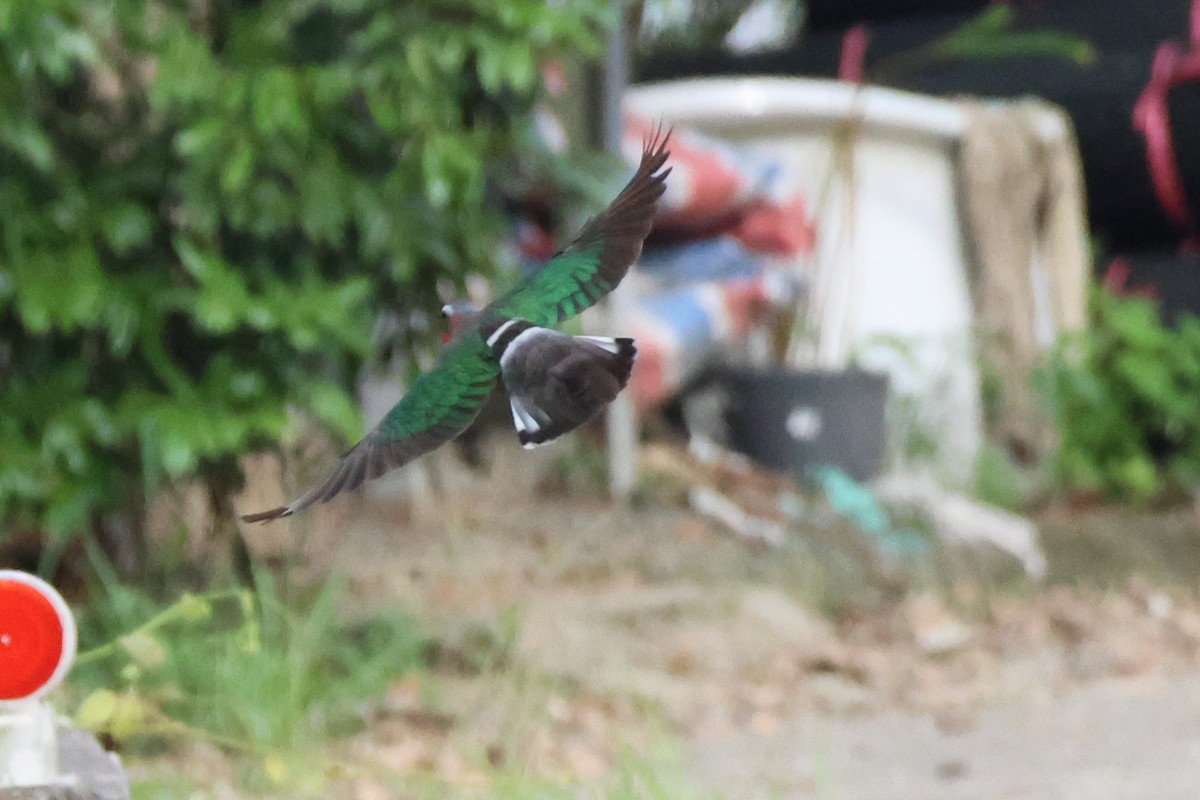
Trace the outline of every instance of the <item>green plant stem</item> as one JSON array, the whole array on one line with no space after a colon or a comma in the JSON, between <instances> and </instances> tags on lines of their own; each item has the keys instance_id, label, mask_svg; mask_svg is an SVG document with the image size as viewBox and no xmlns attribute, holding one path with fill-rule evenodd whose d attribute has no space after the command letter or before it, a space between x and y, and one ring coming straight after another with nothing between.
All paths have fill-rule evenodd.
<instances>
[{"instance_id":1,"label":"green plant stem","mask_svg":"<svg viewBox=\"0 0 1200 800\"><path fill-rule=\"evenodd\" d=\"M222 589L198 595L187 595L161 611L136 628L103 644L80 653L75 660L75 664L87 664L110 656L120 651L123 640L130 636L149 633L171 623L177 618L185 618L186 604L201 602L208 604L225 599L245 596L245 589Z\"/></svg>"}]
</instances>

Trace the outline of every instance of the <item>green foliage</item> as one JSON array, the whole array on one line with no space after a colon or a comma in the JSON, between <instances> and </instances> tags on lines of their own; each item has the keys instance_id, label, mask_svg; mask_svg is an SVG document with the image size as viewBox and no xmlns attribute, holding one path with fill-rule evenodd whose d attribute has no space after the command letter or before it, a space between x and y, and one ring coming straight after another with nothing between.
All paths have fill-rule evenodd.
<instances>
[{"instance_id":1,"label":"green foliage","mask_svg":"<svg viewBox=\"0 0 1200 800\"><path fill-rule=\"evenodd\" d=\"M983 502L1011 511L1019 511L1025 504L1031 492L1029 487L1030 479L1013 461L1008 452L1002 447L990 441L985 441L981 446L975 462L973 495Z\"/></svg>"},{"instance_id":2,"label":"green foliage","mask_svg":"<svg viewBox=\"0 0 1200 800\"><path fill-rule=\"evenodd\" d=\"M236 589L184 596L164 609L145 593L113 582L80 618L82 652L72 676L72 685L90 690L74 715L78 725L128 743L145 743L165 736L208 740L255 756L267 781L283 784L302 775L297 765L315 753L328 738L362 729L364 703L381 697L389 684L408 671L420 667L425 643L408 617L388 612L348 621L338 611L343 585L334 580L315 593L286 592L267 572L257 571L255 590ZM317 758L318 770L331 765Z\"/></svg>"},{"instance_id":3,"label":"green foliage","mask_svg":"<svg viewBox=\"0 0 1200 800\"><path fill-rule=\"evenodd\" d=\"M1095 49L1089 41L1052 29L1042 29L1018 31L1014 29L1015 13L1010 6L998 5L986 9L979 16L937 42L933 47L940 56L950 59L993 59L1038 56L1052 56L1071 61L1078 65L1088 65L1095 61Z\"/></svg>"},{"instance_id":4,"label":"green foliage","mask_svg":"<svg viewBox=\"0 0 1200 800\"><path fill-rule=\"evenodd\" d=\"M491 800L572 800L581 796L599 800L724 800L726 796L701 792L685 774L678 762L678 756L670 753L647 756L625 749L621 754L614 769L602 779L582 785L531 779L527 777L498 776L486 789L486 793L468 790L452 792L449 796L462 799L487 797Z\"/></svg>"},{"instance_id":5,"label":"green foliage","mask_svg":"<svg viewBox=\"0 0 1200 800\"><path fill-rule=\"evenodd\" d=\"M199 474L220 497L238 483L237 456L286 435L289 403L351 439L362 427L348 391L372 344L373 322L383 313L401 321L398 345L411 348L418 337L403 324L417 311L436 307L439 280L460 285L467 273L491 271L501 220L483 201L488 172L527 144L527 116L537 94L537 60L551 52L596 53L602 4L589 0L550 4L535 0L445 0L431 4L390 0L155 3L0 0L0 152L6 174L0 189L0 521L67 538L117 508L136 521L143 498L165 480Z\"/></svg>"},{"instance_id":6,"label":"green foliage","mask_svg":"<svg viewBox=\"0 0 1200 800\"><path fill-rule=\"evenodd\" d=\"M1117 297L1103 289L1093 292L1091 328L1082 337L1066 342L1041 378L1044 390L1053 403L1062 437L1059 466L1063 480L1071 487L1144 501L1172 487L1193 488L1200 479L1200 355L1200 318L1182 317L1174 328L1165 327L1153 302L1139 296Z\"/></svg>"},{"instance_id":7,"label":"green foliage","mask_svg":"<svg viewBox=\"0 0 1200 800\"><path fill-rule=\"evenodd\" d=\"M963 60L994 60L1018 58L1039 58L1060 59L1081 68L1095 63L1096 51L1091 42L1053 28L1017 29L1015 12L1008 5L994 5L984 10L976 17L937 40L897 53L869 66L868 71L871 80L889 83L898 81L916 71L948 61Z\"/></svg>"}]
</instances>

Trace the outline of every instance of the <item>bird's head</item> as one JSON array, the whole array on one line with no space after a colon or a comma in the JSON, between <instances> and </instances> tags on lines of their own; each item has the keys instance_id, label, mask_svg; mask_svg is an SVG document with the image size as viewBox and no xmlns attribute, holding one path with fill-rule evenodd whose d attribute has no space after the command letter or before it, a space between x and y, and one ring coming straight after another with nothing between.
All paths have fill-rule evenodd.
<instances>
[{"instance_id":1,"label":"bird's head","mask_svg":"<svg viewBox=\"0 0 1200 800\"><path fill-rule=\"evenodd\" d=\"M443 343L449 343L455 339L473 323L479 312L477 308L468 301L454 301L443 306L441 312L443 318L446 322L446 329L443 335Z\"/></svg>"}]
</instances>

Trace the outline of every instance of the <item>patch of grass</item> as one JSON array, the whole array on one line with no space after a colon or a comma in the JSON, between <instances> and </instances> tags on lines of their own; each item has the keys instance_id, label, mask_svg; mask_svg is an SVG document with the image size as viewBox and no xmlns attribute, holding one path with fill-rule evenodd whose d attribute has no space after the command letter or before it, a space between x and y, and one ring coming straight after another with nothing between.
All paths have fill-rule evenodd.
<instances>
[{"instance_id":1,"label":"patch of grass","mask_svg":"<svg viewBox=\"0 0 1200 800\"><path fill-rule=\"evenodd\" d=\"M555 458L555 467L540 484L538 489L546 497L572 496L576 497L607 496L607 449L597 446L587 438L590 434L586 431L573 438L569 450L565 450Z\"/></svg>"},{"instance_id":2,"label":"patch of grass","mask_svg":"<svg viewBox=\"0 0 1200 800\"><path fill-rule=\"evenodd\" d=\"M80 617L81 652L71 684L86 695L76 712L76 722L139 752L149 752L176 737L208 741L252 757L245 779L281 789L296 782L312 784L314 776L335 766L320 758L310 759L328 739L362 730L370 702L383 696L388 685L410 670L421 668L424 642L413 621L402 613L386 612L349 619L339 607L345 583L337 578L312 591L287 586L265 569L257 569L252 586L184 596L165 607L143 590L108 580Z\"/></svg>"},{"instance_id":3,"label":"patch of grass","mask_svg":"<svg viewBox=\"0 0 1200 800\"><path fill-rule=\"evenodd\" d=\"M131 788L132 800L194 800L205 796L198 787L189 781L181 778L169 779L156 779L134 782Z\"/></svg>"},{"instance_id":4,"label":"patch of grass","mask_svg":"<svg viewBox=\"0 0 1200 800\"><path fill-rule=\"evenodd\" d=\"M723 795L700 792L684 774L677 757L668 751L642 755L626 749L620 756L610 773L602 779L584 782L543 780L524 776L501 774L496 776L484 786L476 788L439 788L421 796L441 800L580 800L585 797L589 800L725 800Z\"/></svg>"},{"instance_id":5,"label":"patch of grass","mask_svg":"<svg viewBox=\"0 0 1200 800\"><path fill-rule=\"evenodd\" d=\"M975 470L974 494L980 501L1011 511L1019 511L1025 504L1030 493L1027 485L1031 480L1010 458L1004 449L992 442L984 442L976 459Z\"/></svg>"},{"instance_id":6,"label":"patch of grass","mask_svg":"<svg viewBox=\"0 0 1200 800\"><path fill-rule=\"evenodd\" d=\"M1049 582L1114 588L1123 585L1132 575L1141 575L1153 582L1173 586L1193 587L1200 583L1200 537L1197 533L1196 512L1191 506L1158 511L1111 505L1079 509L1065 507L1049 508L1037 518L1049 564Z\"/></svg>"}]
</instances>

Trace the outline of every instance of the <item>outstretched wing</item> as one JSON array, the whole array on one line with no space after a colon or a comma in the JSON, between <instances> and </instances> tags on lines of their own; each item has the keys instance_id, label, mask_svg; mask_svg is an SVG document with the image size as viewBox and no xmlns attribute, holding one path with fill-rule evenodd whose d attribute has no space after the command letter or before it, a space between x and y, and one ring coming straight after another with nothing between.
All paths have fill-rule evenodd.
<instances>
[{"instance_id":1,"label":"outstretched wing","mask_svg":"<svg viewBox=\"0 0 1200 800\"><path fill-rule=\"evenodd\" d=\"M645 144L637 171L613 202L601 213L587 222L573 242L542 267L492 304L492 309L502 317L525 319L539 326L552 326L579 313L613 290L640 255L643 242L650 231L659 198L665 190L665 180L671 169L662 169L670 153L665 149L671 133L659 130Z\"/></svg>"},{"instance_id":2,"label":"outstretched wing","mask_svg":"<svg viewBox=\"0 0 1200 800\"><path fill-rule=\"evenodd\" d=\"M461 433L476 416L496 383L500 368L478 332L470 331L445 350L433 368L418 378L407 393L373 430L344 455L332 474L323 482L286 506L242 516L244 522L265 522L291 515L315 504L325 502L344 492L349 491L438 447Z\"/></svg>"}]
</instances>

